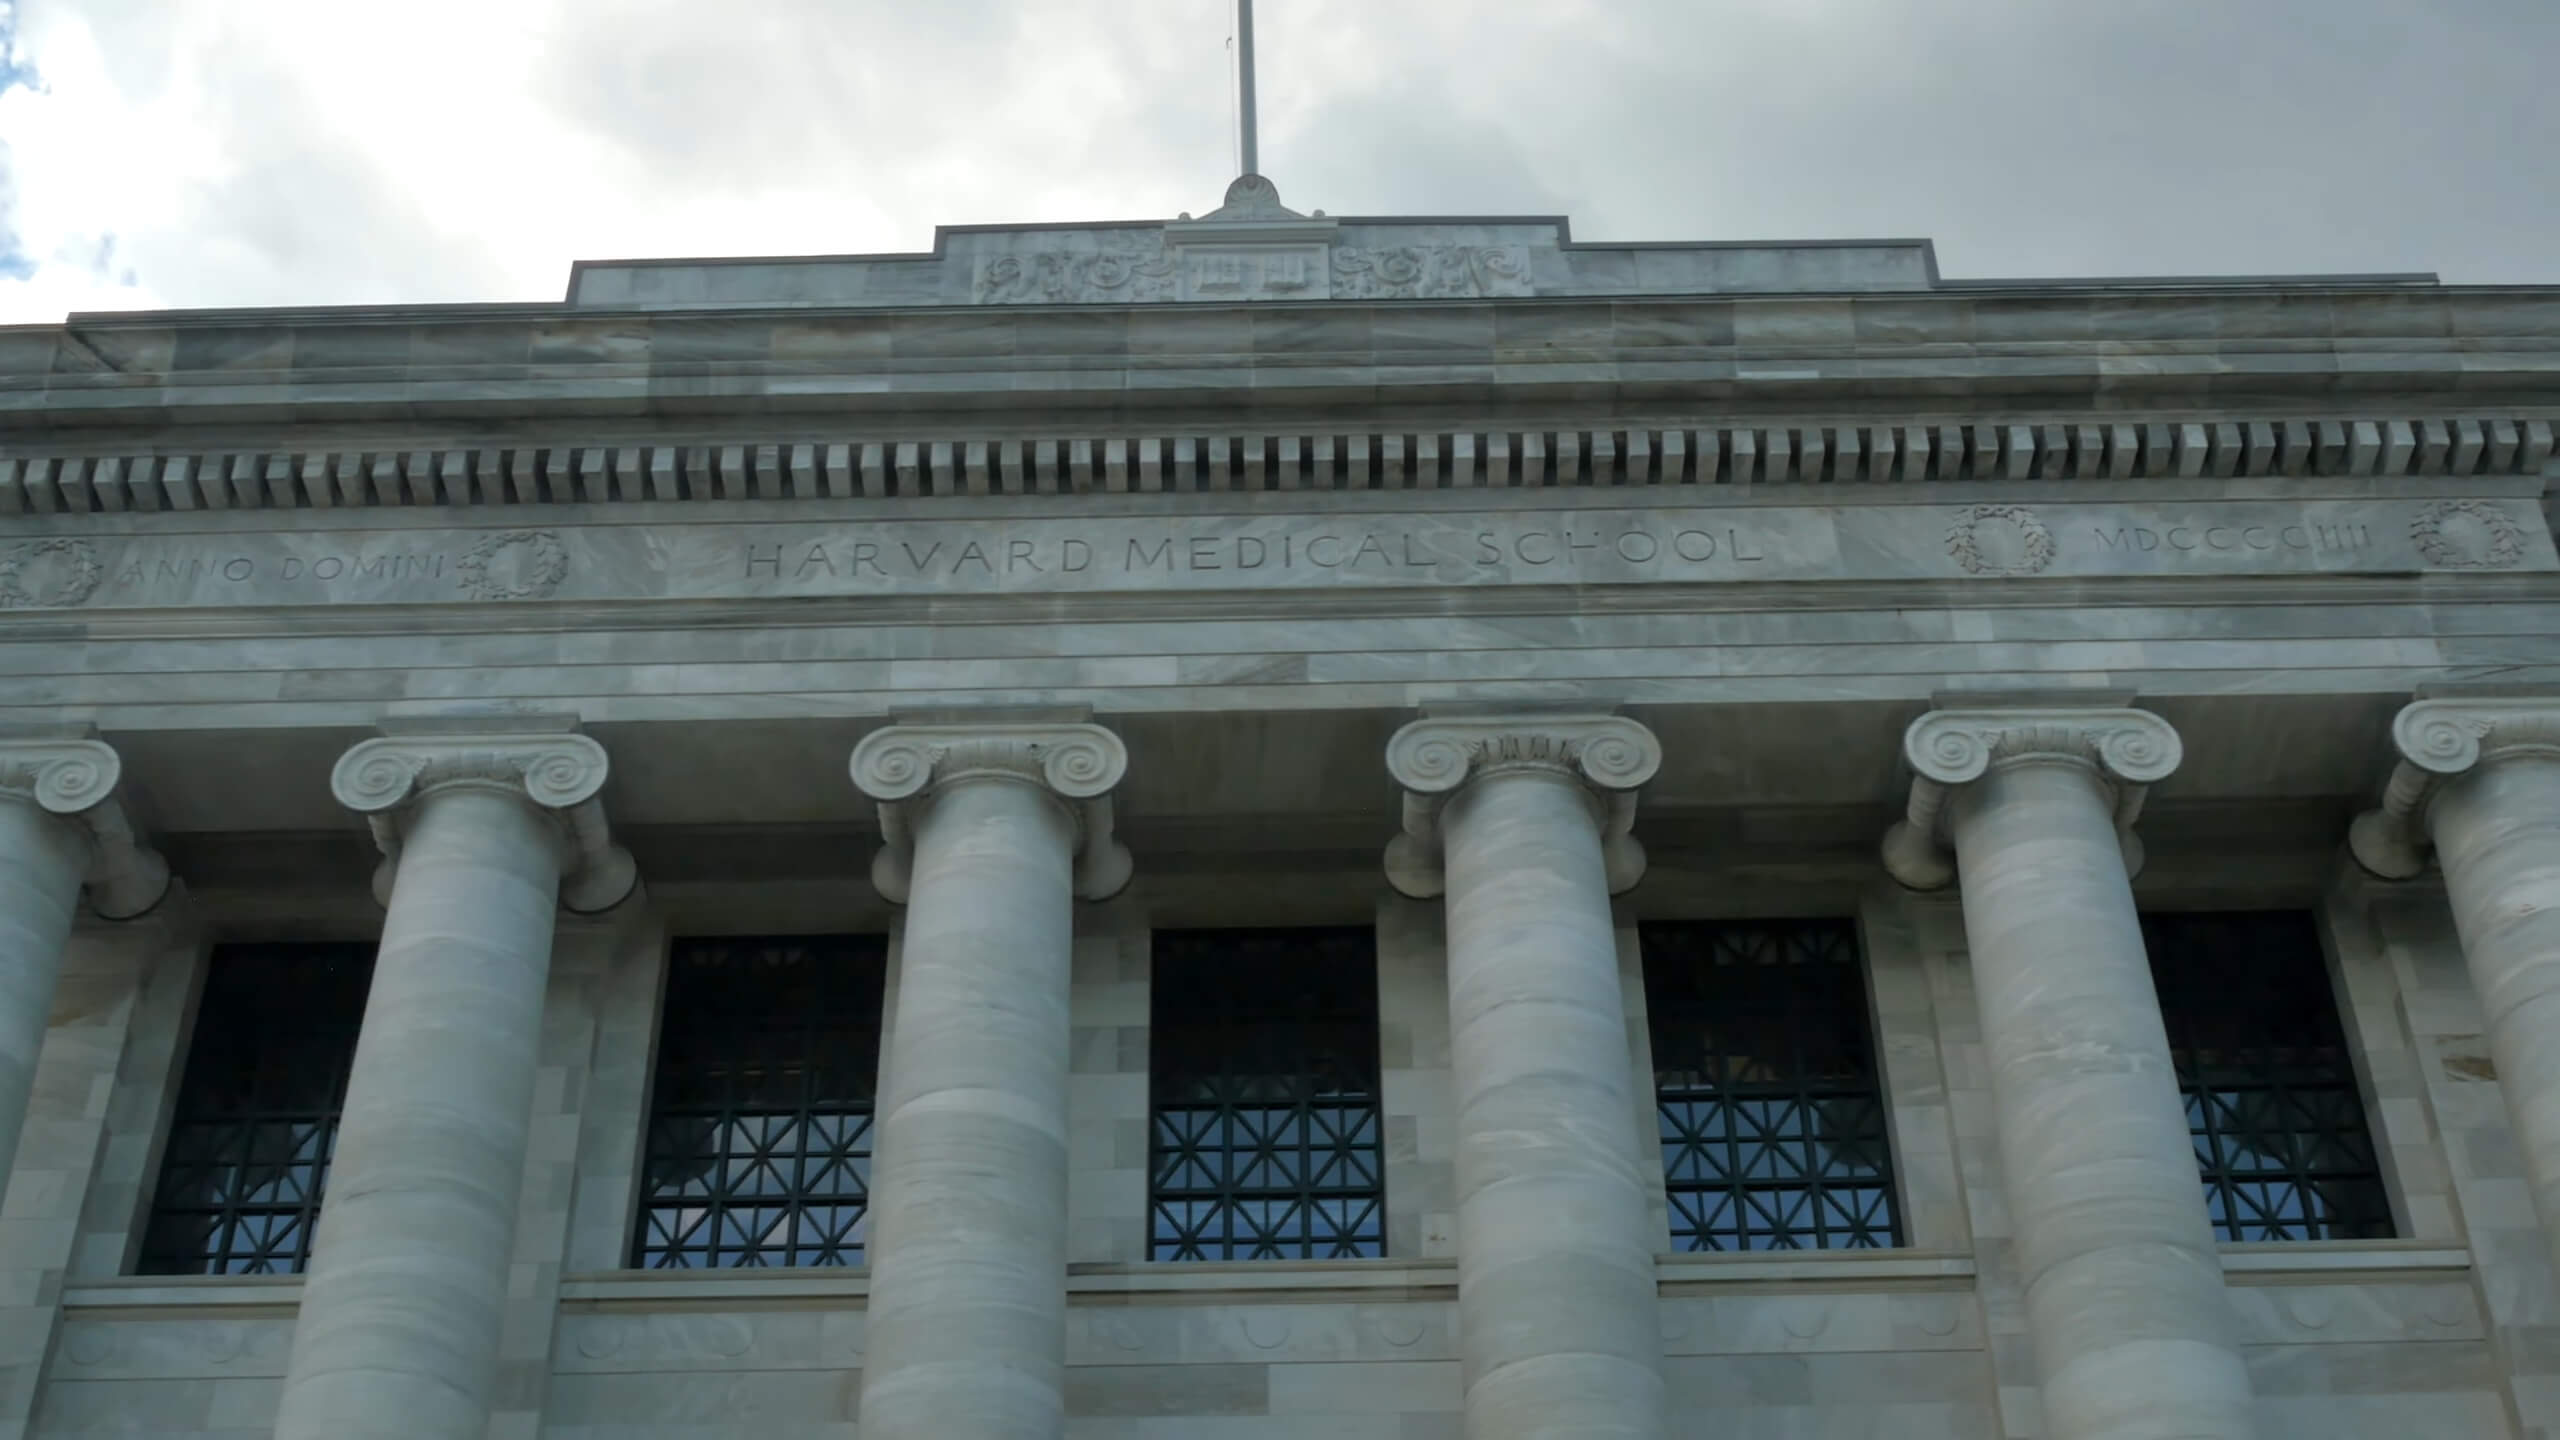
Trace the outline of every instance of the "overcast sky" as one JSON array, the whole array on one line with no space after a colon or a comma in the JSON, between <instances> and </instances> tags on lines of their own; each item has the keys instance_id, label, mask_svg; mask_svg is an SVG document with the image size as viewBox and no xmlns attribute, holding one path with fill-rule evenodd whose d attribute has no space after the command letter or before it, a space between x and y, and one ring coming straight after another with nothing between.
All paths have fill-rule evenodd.
<instances>
[{"instance_id":1,"label":"overcast sky","mask_svg":"<svg viewBox=\"0 0 2560 1440\"><path fill-rule=\"evenodd\" d=\"M1225 0L0 0L0 321L55 321L69 309L558 299L575 257L921 250L937 223L1126 219L1212 209L1235 168ZM2560 283L2560 0L1259 0L1263 166L1291 205L1340 213L1567 213L1581 239L1933 237L1950 276L2435 270L2451 281Z\"/></svg>"}]
</instances>

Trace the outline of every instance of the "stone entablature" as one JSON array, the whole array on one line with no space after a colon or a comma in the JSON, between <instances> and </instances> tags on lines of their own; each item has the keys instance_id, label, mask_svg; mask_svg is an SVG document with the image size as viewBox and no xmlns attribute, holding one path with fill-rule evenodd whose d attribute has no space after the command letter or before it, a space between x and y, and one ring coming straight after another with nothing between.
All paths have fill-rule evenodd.
<instances>
[{"instance_id":1,"label":"stone entablature","mask_svg":"<svg viewBox=\"0 0 2560 1440\"><path fill-rule=\"evenodd\" d=\"M2540 475L2555 453L2555 421L2543 417L1921 423L1681 424L1523 430L1497 419L1476 428L1013 438L802 439L720 444L606 442L249 450L153 448L139 453L0 452L0 513L67 514L175 510L308 510L441 505L507 506L983 495L1891 482Z\"/></svg>"},{"instance_id":2,"label":"stone entablature","mask_svg":"<svg viewBox=\"0 0 2560 1440\"><path fill-rule=\"evenodd\" d=\"M102 534L89 516L24 517L24 539L0 539L0 611L101 611L252 606L720 602L816 597L1109 595L1694 585L2529 574L2560 570L2535 480L2477 478L2441 484L2345 478L2123 490L2029 484L1971 498L1955 487L1888 487L1850 498L1838 490L1688 486L1579 491L1496 489L1352 495L1006 497L888 502L858 517L803 504L754 513L645 504L543 517L549 523L469 526L424 509L297 515L287 527L210 514L137 516Z\"/></svg>"}]
</instances>

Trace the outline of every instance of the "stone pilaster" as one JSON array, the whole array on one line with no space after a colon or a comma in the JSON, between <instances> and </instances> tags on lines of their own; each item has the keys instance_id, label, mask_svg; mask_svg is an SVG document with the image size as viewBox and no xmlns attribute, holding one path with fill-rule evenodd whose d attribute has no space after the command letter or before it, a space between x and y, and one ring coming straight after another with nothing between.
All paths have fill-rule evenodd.
<instances>
[{"instance_id":1,"label":"stone pilaster","mask_svg":"<svg viewBox=\"0 0 2560 1440\"><path fill-rule=\"evenodd\" d=\"M1092 724L893 725L865 737L851 756L854 785L879 804L885 844L872 869L880 892L907 905L891 1039L878 1116L868 1249L872 1272L860 1412L866 1440L1054 1440L1063 1433L1070 981L1074 898L1104 899L1127 883L1132 861L1111 835L1110 792L1126 771L1126 750L1115 734Z\"/></svg>"},{"instance_id":2,"label":"stone pilaster","mask_svg":"<svg viewBox=\"0 0 2560 1440\"><path fill-rule=\"evenodd\" d=\"M2560 1266L2560 697L2419 700L2401 710L2391 730L2398 759L2380 807L2357 818L2350 831L2351 852L2366 869L2387 879L2408 879L2422 872L2430 851L2439 862L2468 971L2484 1008L2492 1059L2518 1141L2545 1239Z\"/></svg>"},{"instance_id":3,"label":"stone pilaster","mask_svg":"<svg viewBox=\"0 0 2560 1440\"><path fill-rule=\"evenodd\" d=\"M0 1187L11 1172L69 935L84 884L96 911L107 919L133 919L156 905L169 886L168 866L138 838L117 796L122 762L112 747L89 737L0 738Z\"/></svg>"},{"instance_id":4,"label":"stone pilaster","mask_svg":"<svg viewBox=\"0 0 2560 1440\"><path fill-rule=\"evenodd\" d=\"M1627 718L1588 714L1429 718L1405 726L1388 744L1387 768L1406 793L1404 831L1388 848L1388 876L1408 896L1444 896L1453 1073L1458 1113L1455 1163L1467 1435L1473 1440L1559 1440L1582 1436L1661 1437L1666 1424L1652 1226L1636 1128L1635 1088L1609 897L1640 879L1644 853L1630 835L1637 789L1658 769L1661 748L1648 730Z\"/></svg>"},{"instance_id":5,"label":"stone pilaster","mask_svg":"<svg viewBox=\"0 0 2560 1440\"><path fill-rule=\"evenodd\" d=\"M481 1440L489 1426L556 908L606 909L634 890L632 861L612 843L597 796L608 772L602 747L568 730L397 735L360 742L339 760L331 784L339 801L369 818L386 856L387 914L280 1404L278 1440Z\"/></svg>"},{"instance_id":6,"label":"stone pilaster","mask_svg":"<svg viewBox=\"0 0 2560 1440\"><path fill-rule=\"evenodd\" d=\"M1927 889L1958 879L1994 1102L2000 1159L2051 1440L2243 1440L2254 1433L2251 1394L2128 880L2141 855L2129 832L2147 786L2171 774L2182 756L2178 735L2163 719L2134 709L1936 710L1908 727L1903 752L1915 775L1907 818L1886 837L1885 865L1904 884Z\"/></svg>"}]
</instances>

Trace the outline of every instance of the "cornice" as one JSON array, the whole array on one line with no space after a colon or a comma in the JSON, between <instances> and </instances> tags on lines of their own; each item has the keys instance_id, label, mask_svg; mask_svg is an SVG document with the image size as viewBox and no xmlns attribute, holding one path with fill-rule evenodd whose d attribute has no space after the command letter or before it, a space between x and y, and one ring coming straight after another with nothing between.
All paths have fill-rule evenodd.
<instances>
[{"instance_id":1,"label":"cornice","mask_svg":"<svg viewBox=\"0 0 2560 1440\"><path fill-rule=\"evenodd\" d=\"M1632 719L1603 713L1540 713L1535 711L1481 716L1432 716L1411 722L1396 731L1386 750L1386 768L1404 793L1401 833L1388 846L1384 861L1389 880L1399 892L1416 899L1437 896L1444 890L1440 822L1446 803L1470 783L1498 775L1527 772L1558 776L1582 786L1594 799L1611 893L1631 889L1644 874L1644 850L1631 834L1639 789L1657 773L1663 756L1660 743L1650 730Z\"/></svg>"},{"instance_id":2,"label":"cornice","mask_svg":"<svg viewBox=\"0 0 2560 1440\"><path fill-rule=\"evenodd\" d=\"M855 788L877 803L884 842L871 867L875 887L892 903L904 903L910 891L916 805L928 804L939 790L970 780L997 779L1032 785L1057 799L1077 822L1076 892L1089 901L1109 898L1125 886L1134 868L1130 855L1114 836L1111 792L1126 774L1127 751L1118 735L1093 723L989 723L895 724L867 734L851 753L850 770Z\"/></svg>"},{"instance_id":3,"label":"cornice","mask_svg":"<svg viewBox=\"0 0 2560 1440\"><path fill-rule=\"evenodd\" d=\"M1885 867L1901 884L1920 891L1941 888L1956 877L1954 859L1943 829L1946 805L1951 793L2007 763L2058 761L2087 765L2109 783L2115 798L2115 821L2130 871L2139 871L2142 851L2132 831L2149 785L2169 777L2182 760L2182 744L2174 728L2156 714L2127 708L2018 706L1934 710L1915 719L1905 731L1902 753L1914 776L1904 819L1889 829L1881 849Z\"/></svg>"},{"instance_id":4,"label":"cornice","mask_svg":"<svg viewBox=\"0 0 2560 1440\"><path fill-rule=\"evenodd\" d=\"M2381 879L2411 879L2424 871L2432 845L2428 819L2430 803L2446 782L2477 767L2520 755L2560 759L2560 696L2422 698L2403 708L2394 719L2390 735L2397 758L2379 807L2359 815L2350 828L2350 850L2361 866Z\"/></svg>"},{"instance_id":5,"label":"cornice","mask_svg":"<svg viewBox=\"0 0 2560 1440\"><path fill-rule=\"evenodd\" d=\"M636 868L629 854L614 842L598 795L609 773L606 752L592 738L572 733L457 733L382 736L360 742L341 756L332 773L331 791L340 804L366 817L385 859L376 881L377 894L386 900L401 850L403 824L419 800L447 788L485 788L523 800L559 825L566 849L560 900L565 909L584 914L610 909L629 896L637 884Z\"/></svg>"},{"instance_id":6,"label":"cornice","mask_svg":"<svg viewBox=\"0 0 2560 1440\"><path fill-rule=\"evenodd\" d=\"M776 424L764 437L708 443L698 435L600 432L533 441L521 436L267 444L180 439L68 442L22 433L0 448L0 514L63 515L165 511L313 511L430 506L518 507L833 499L876 501L925 497L1598 486L1711 486L1955 480L2188 481L2278 477L2538 476L2556 452L2555 421L2546 416L2386 412L2318 417L1875 421L1815 415L1779 423L1659 420L1593 423L1488 411L1405 424L1305 425L1279 419L1186 426L1137 418L1108 432L1068 427L1030 436L960 423L918 430L912 415L870 434ZM15 602L0 572L0 607Z\"/></svg>"},{"instance_id":7,"label":"cornice","mask_svg":"<svg viewBox=\"0 0 2560 1440\"><path fill-rule=\"evenodd\" d=\"M78 825L90 844L91 860L84 880L93 906L102 917L113 920L133 919L153 909L167 893L172 879L166 862L141 836L117 795L122 773L120 756L109 744L87 737L0 738L0 798L29 804Z\"/></svg>"}]
</instances>

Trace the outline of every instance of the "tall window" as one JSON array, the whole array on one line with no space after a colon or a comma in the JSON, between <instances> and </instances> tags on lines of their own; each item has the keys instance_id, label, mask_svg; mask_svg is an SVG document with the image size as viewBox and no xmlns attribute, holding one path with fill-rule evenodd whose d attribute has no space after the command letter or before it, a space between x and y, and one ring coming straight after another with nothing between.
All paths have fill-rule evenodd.
<instances>
[{"instance_id":1,"label":"tall window","mask_svg":"<svg viewBox=\"0 0 2560 1440\"><path fill-rule=\"evenodd\" d=\"M2142 926L2211 1215L2221 1238L2231 1241L2275 1241L2388 1237L2393 1228L2375 1149L2316 931L2309 915L2293 911L2144 914Z\"/></svg>"},{"instance_id":2,"label":"tall window","mask_svg":"<svg viewBox=\"0 0 2560 1440\"><path fill-rule=\"evenodd\" d=\"M1846 919L1651 924L1640 929L1655 1074L1658 1125L1674 1248L1685 1251L1875 1248L1900 1244L1899 1220L1862 966L1854 928Z\"/></svg>"},{"instance_id":3,"label":"tall window","mask_svg":"<svg viewBox=\"0 0 2560 1440\"><path fill-rule=\"evenodd\" d=\"M695 939L677 943L669 965L633 1261L641 1268L819 1267L861 1264L864 1256L886 942L878 936Z\"/></svg>"},{"instance_id":4,"label":"tall window","mask_svg":"<svg viewBox=\"0 0 2560 1440\"><path fill-rule=\"evenodd\" d=\"M1374 939L1371 931L1348 929L1159 932L1153 943L1151 1254L1157 1260L1379 1257L1384 1251Z\"/></svg>"},{"instance_id":5,"label":"tall window","mask_svg":"<svg viewBox=\"0 0 2560 1440\"><path fill-rule=\"evenodd\" d=\"M144 1275L300 1273L307 1264L374 962L375 946L369 943L221 946L212 952L138 1266Z\"/></svg>"}]
</instances>

